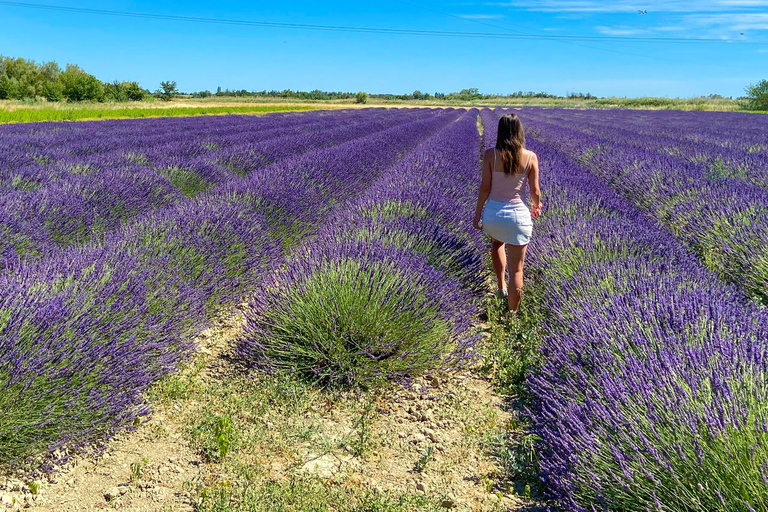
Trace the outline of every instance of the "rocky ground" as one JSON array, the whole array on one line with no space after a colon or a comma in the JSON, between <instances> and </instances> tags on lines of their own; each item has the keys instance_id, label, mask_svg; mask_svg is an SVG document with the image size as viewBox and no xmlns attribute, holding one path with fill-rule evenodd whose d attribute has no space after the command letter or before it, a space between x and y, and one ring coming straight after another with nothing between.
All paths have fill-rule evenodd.
<instances>
[{"instance_id":1,"label":"rocky ground","mask_svg":"<svg viewBox=\"0 0 768 512\"><path fill-rule=\"evenodd\" d=\"M304 510L281 492L299 482L323 499L342 489L346 496L393 496L424 504L416 509L499 510L544 510L544 502L532 498L523 481L514 481L508 470L509 456L523 437L511 399L495 393L487 378L477 371L443 372L415 380L410 386L391 385L381 389L332 393L274 377L244 372L233 363L229 353L241 328L242 314L238 313L200 334L198 356L186 369L158 384L151 397L155 412L133 431L120 433L97 453L79 454L49 478L34 480L26 475L0 476L0 509L60 512L113 508L128 511L169 511L210 510L214 495L228 504L226 510L262 510L243 506L249 500L286 500L288 510Z\"/></svg>"}]
</instances>

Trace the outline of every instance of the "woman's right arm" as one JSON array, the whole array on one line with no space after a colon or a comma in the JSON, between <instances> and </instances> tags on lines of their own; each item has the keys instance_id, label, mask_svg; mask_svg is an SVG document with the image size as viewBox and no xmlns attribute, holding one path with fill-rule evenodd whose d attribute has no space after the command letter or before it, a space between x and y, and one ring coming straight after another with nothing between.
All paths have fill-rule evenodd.
<instances>
[{"instance_id":1,"label":"woman's right arm","mask_svg":"<svg viewBox=\"0 0 768 512\"><path fill-rule=\"evenodd\" d=\"M534 153L531 158L530 168L528 172L528 178L531 201L531 211L540 213L541 207L541 194L539 182L539 162L536 154Z\"/></svg>"},{"instance_id":2,"label":"woman's right arm","mask_svg":"<svg viewBox=\"0 0 768 512\"><path fill-rule=\"evenodd\" d=\"M476 205L476 210L473 222L473 226L477 229L481 229L480 222L484 205L491 191L491 172L490 151L486 151L483 158L481 182L478 192L478 199Z\"/></svg>"}]
</instances>

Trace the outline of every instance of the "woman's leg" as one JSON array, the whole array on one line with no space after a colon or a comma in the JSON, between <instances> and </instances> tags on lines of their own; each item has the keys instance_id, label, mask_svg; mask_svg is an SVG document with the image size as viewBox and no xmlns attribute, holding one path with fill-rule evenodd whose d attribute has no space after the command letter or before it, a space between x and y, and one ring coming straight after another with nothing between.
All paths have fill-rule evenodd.
<instances>
[{"instance_id":1,"label":"woman's leg","mask_svg":"<svg viewBox=\"0 0 768 512\"><path fill-rule=\"evenodd\" d=\"M494 271L497 279L497 288L500 290L507 290L505 275L507 263L507 257L504 243L496 240L492 240L492 258Z\"/></svg>"},{"instance_id":2,"label":"woman's leg","mask_svg":"<svg viewBox=\"0 0 768 512\"><path fill-rule=\"evenodd\" d=\"M510 245L508 247L510 264L509 268L510 276L510 291L508 295L508 306L510 311L517 311L521 301L521 297L523 289L523 269L527 245Z\"/></svg>"}]
</instances>

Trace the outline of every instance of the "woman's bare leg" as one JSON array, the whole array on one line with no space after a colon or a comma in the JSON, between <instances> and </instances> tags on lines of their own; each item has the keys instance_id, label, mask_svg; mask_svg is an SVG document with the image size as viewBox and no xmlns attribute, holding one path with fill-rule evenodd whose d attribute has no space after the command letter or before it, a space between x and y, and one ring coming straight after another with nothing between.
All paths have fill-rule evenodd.
<instances>
[{"instance_id":1,"label":"woman's bare leg","mask_svg":"<svg viewBox=\"0 0 768 512\"><path fill-rule=\"evenodd\" d=\"M492 240L492 258L494 271L497 279L497 288L500 290L506 290L507 288L505 274L506 273L507 259L505 247L504 243L496 240Z\"/></svg>"},{"instance_id":2,"label":"woman's bare leg","mask_svg":"<svg viewBox=\"0 0 768 512\"><path fill-rule=\"evenodd\" d=\"M508 295L508 306L510 311L517 311L521 301L521 297L523 289L523 269L527 245L510 245L508 247L510 264L509 268L510 276L510 291Z\"/></svg>"}]
</instances>

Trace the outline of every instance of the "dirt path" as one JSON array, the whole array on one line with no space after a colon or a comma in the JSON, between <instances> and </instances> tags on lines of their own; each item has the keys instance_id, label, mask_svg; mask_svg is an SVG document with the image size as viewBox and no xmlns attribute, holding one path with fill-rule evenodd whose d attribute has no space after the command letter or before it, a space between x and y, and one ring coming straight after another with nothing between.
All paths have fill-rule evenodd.
<instances>
[{"instance_id":1,"label":"dirt path","mask_svg":"<svg viewBox=\"0 0 768 512\"><path fill-rule=\"evenodd\" d=\"M268 485L309 477L344 488L353 494L376 492L425 496L442 507L463 510L535 510L539 503L522 497L523 490L500 477L502 470L496 449L515 418L502 397L494 393L487 380L472 373L445 373L415 380L410 387L395 385L379 391L334 394L308 389L286 392L286 384L273 382L270 377L249 375L234 370L228 355L241 329L242 313L238 312L198 336L199 352L195 363L158 385L153 414L134 431L118 434L100 454L77 456L32 494L27 482L0 477L0 509L63 512L113 508L128 511L190 511L204 503L207 490L231 489L239 485L245 468L256 473L253 481ZM212 419L227 417L234 429L232 451L223 460L212 454L207 427ZM262 397L266 405L254 403L253 396Z\"/></svg>"}]
</instances>

